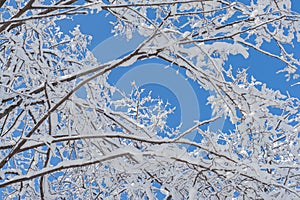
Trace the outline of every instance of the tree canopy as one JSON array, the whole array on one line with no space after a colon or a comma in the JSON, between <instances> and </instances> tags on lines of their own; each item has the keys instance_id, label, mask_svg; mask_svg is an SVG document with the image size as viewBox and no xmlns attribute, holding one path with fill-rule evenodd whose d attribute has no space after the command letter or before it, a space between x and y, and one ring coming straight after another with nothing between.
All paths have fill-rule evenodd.
<instances>
[{"instance_id":1,"label":"tree canopy","mask_svg":"<svg viewBox=\"0 0 300 200\"><path fill-rule=\"evenodd\" d=\"M293 47L300 39L300 15L292 9L292 0L137 0L0 0L0 7L0 193L2 199L127 199L234 199L300 199L299 146L299 98L267 87L265 83L258 81L243 68L238 70L225 64L231 56L242 55L246 60L251 49L286 64L279 72L283 73L288 81L298 80L300 60L293 54ZM193 126L183 131L175 127L168 127L166 120L175 108L169 108L166 102L145 93L134 84L132 93L126 94L106 81L112 69L130 66L139 61L155 58L184 69L186 76L195 81L206 91L212 91L206 103L213 111L212 118L194 122ZM137 33L145 38L133 51L116 59L103 63L98 62L89 48L92 36L81 33L79 25L67 32L62 31L59 22L78 15L92 15L96 13L104 13L113 17L112 32L116 35L125 35L129 41ZM231 124L227 131L211 131L208 125L221 117L228 119ZM193 132L201 136L201 141L194 141L184 137ZM74 94L84 85L87 98L80 98ZM116 93L123 97L117 100L111 97ZM193 151L187 151L187 146L194 147ZM167 137L162 137L158 132L163 132Z\"/></svg>"}]
</instances>

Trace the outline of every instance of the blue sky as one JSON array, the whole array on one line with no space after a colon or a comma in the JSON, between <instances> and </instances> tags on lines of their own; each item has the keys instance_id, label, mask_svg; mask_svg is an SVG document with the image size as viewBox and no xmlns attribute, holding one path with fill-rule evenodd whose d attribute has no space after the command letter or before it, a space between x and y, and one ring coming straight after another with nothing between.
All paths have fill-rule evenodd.
<instances>
[{"instance_id":1,"label":"blue sky","mask_svg":"<svg viewBox=\"0 0 300 200\"><path fill-rule=\"evenodd\" d=\"M99 14L80 16L75 16L72 21L68 20L66 24L64 21L62 29L67 32L78 24L80 24L81 31L86 34L92 35L93 39L90 48L92 50L102 45L102 53L96 52L95 56L104 62L109 60L114 57L118 57L134 48L138 43L134 44L131 42L126 43L126 39L120 37L117 42L112 38L113 34L111 33L112 25L108 22L115 19L110 15L106 16L106 13L100 12ZM249 75L253 75L257 80L266 83L268 87L279 90L285 95L287 90L291 96L300 97L299 89L299 85L291 87L292 81L287 83L284 74L276 74L276 72L284 67L283 63L275 59L262 54L252 49L249 49L249 57L246 59L240 55L236 56L230 56L225 66L226 68L230 65L232 65L234 69L243 68L247 68ZM197 97L191 98L191 96L187 96L190 100L189 106L185 106L186 102L180 104L180 95L173 91L168 89L168 86L160 84L160 82L155 84L147 83L142 83L144 88L148 91L152 90L155 97L159 97L170 103L177 108L177 109L168 122L172 126L178 125L183 118L183 107L187 108L193 106L199 108L199 113L194 111L191 115L198 116L200 120L206 119L211 116L210 108L205 105L209 93L200 89L198 84L190 80L188 82L193 89ZM169 64L155 59L148 59L150 60L135 63L133 66L125 68L120 68L113 71L108 81L112 84L116 84L121 78L133 69L144 64L148 65L157 64L168 65ZM289 50L294 53L297 57L300 57L300 45L296 44L294 48ZM212 125L213 129L221 129L224 119ZM297 0L293 0L292 6L295 11L300 11L300 6L297 2ZM184 122L183 130L192 124L195 117L191 117L188 122ZM132 82L135 79L142 80L142 77L148 75L142 73L138 76L132 77ZM185 73L184 70L173 67L174 71L179 71L183 77ZM275 44L270 44L265 46L266 49L274 49ZM105 40L108 45L103 45ZM188 90L190 89L183 88L180 90ZM102 56L104 51L106 56ZM179 88L183 86L178 85Z\"/></svg>"}]
</instances>

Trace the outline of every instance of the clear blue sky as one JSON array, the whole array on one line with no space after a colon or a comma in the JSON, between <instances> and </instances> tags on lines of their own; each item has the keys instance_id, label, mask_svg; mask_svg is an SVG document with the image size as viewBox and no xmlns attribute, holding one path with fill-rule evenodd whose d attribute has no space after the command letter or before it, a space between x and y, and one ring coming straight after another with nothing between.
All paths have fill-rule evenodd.
<instances>
[{"instance_id":1,"label":"clear blue sky","mask_svg":"<svg viewBox=\"0 0 300 200\"><path fill-rule=\"evenodd\" d=\"M284 74L275 74L278 70L283 68L284 64L274 59L259 53L252 49L248 51L250 55L248 59L245 59L241 56L231 56L226 65L231 64L235 69L240 68L248 68L248 73L254 76L259 81L267 83L267 86L276 90L280 90L285 95L287 90L291 95L299 98L300 94L299 90L300 86L291 87L290 85L294 82L286 82L285 79ZM81 30L82 32L93 36L93 39L90 48L92 50L104 41L106 41L112 37L111 28L109 21L115 19L110 16L106 16L102 11L99 15L75 16L73 21L68 21L66 25L64 22L64 30L67 31L74 27L76 24L80 24ZM168 90L168 86L157 83L159 84L145 84L144 87L148 90L153 90L153 95L158 96L170 102L179 109L170 117L169 123L173 126L179 124L182 119L179 115L184 115L181 109L185 109L183 104L187 104L182 102L180 107L180 94L173 94L179 91L174 91ZM207 119L210 115L210 110L207 106L203 106L209 93L200 90L197 84L191 81L188 82L193 88L197 95L198 106L200 111L200 119ZM129 68L123 68L113 71L109 81L114 85L122 76L135 67L140 66L146 63L161 63L167 65L166 63L151 59L153 60L140 62ZM117 45L114 42L108 41L113 44L111 49L105 48L106 52L110 50L116 53L107 53L107 55L116 54L116 56L120 56L128 50L124 46L129 46L133 48L131 43L126 44L125 42L122 47L121 43ZM300 58L300 45L296 44L294 49L290 49L290 51ZM295 11L300 11L300 5L298 0L293 0L292 6ZM266 47L271 49L275 46L271 44ZM214 126L217 128L221 126L219 123ZM195 102L193 98L187 97L191 99L191 102ZM137 76L136 79L140 79L142 78ZM99 58L99 53L95 56ZM190 123L185 124L190 126ZM117 51L121 48L120 52ZM181 72L185 73L181 70L179 71ZM140 76L144 76L142 73Z\"/></svg>"}]
</instances>

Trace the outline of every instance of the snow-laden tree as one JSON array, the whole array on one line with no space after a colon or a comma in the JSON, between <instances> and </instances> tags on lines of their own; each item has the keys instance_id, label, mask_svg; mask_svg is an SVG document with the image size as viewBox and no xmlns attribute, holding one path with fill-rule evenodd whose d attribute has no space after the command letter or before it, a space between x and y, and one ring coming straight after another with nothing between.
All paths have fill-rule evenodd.
<instances>
[{"instance_id":1,"label":"snow-laden tree","mask_svg":"<svg viewBox=\"0 0 300 200\"><path fill-rule=\"evenodd\" d=\"M299 62L292 53L293 43L300 41L300 15L291 10L291 0L253 0L249 1L235 0L104 0L0 0L0 133L1 139L0 152L0 185L1 199L117 199L121 198L140 199L155 199L159 195L167 199L300 199L299 144L299 99L269 88L249 76L246 70L235 70L224 65L229 56L240 54L247 59L250 48L285 63L286 67L279 71L286 75L288 80L298 78ZM133 93L126 94L106 82L111 70L120 66L129 66L138 61L156 58L185 69L187 75L207 91L214 91L207 101L214 114L211 119L195 122L194 126L184 132L167 127L166 119L173 111L161 99L152 99L151 94L145 94L133 85ZM92 37L81 33L79 26L68 32L61 31L57 22L76 15L84 15L102 12L114 16L113 31L116 35L125 34L129 41L135 32L145 36L145 40L129 54L106 63L98 63L88 47ZM232 124L226 132L210 132L209 124L220 117L226 117ZM188 140L184 136L195 131L203 137L200 143ZM84 100L73 94L82 86L86 88L87 96ZM114 93L119 93L124 98L117 100L111 99ZM162 138L156 133L164 131L169 137ZM186 145L194 147L192 152L185 150ZM277 48L266 48L270 43Z\"/></svg>"}]
</instances>

